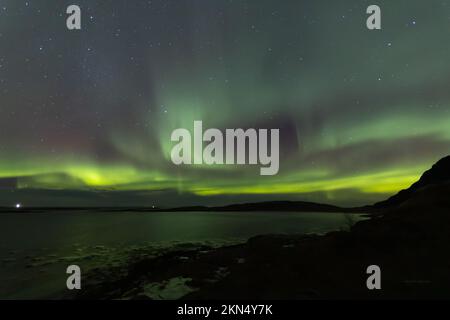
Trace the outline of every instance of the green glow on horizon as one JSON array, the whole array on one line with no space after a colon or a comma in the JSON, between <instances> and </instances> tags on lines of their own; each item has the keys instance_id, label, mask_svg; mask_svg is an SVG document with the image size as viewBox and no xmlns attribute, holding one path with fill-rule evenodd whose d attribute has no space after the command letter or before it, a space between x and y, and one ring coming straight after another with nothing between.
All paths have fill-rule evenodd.
<instances>
[{"instance_id":1,"label":"green glow on horizon","mask_svg":"<svg viewBox=\"0 0 450 320\"><path fill-rule=\"evenodd\" d=\"M199 187L192 190L197 194L207 196L225 194L297 194L321 191L332 191L344 189L356 189L363 193L377 193L386 194L398 191L409 186L418 179L420 175L413 172L421 172L412 170L400 170L391 172L365 175L361 176L327 180L306 182L304 183L278 183L268 186L249 186L239 187L217 188Z\"/></svg>"}]
</instances>

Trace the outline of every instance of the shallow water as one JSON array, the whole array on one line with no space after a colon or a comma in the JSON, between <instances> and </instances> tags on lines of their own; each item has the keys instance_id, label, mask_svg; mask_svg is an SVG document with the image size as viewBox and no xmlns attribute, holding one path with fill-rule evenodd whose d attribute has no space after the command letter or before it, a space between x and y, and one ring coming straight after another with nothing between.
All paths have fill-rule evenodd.
<instances>
[{"instance_id":1,"label":"shallow water","mask_svg":"<svg viewBox=\"0 0 450 320\"><path fill-rule=\"evenodd\" d=\"M245 241L254 235L279 233L290 234L323 233L348 227L349 215L334 213L253 212L249 213L237 212L151 212L147 213L125 212L116 213L56 212L54 213L13 213L0 215L0 273L1 277L0 290L0 298L42 298L57 297L56 292L64 290L66 277L65 268L71 264L80 264L87 269L102 265L113 265L126 258L126 252L144 247L151 247L160 250L182 243L203 243L214 246ZM350 215L354 221L363 219L362 215Z\"/></svg>"}]
</instances>

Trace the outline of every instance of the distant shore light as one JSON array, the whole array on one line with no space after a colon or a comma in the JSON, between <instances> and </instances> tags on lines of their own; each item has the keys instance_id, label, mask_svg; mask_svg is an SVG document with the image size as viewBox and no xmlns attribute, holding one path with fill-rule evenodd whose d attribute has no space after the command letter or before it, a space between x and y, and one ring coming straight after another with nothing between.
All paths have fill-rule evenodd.
<instances>
[{"instance_id":1,"label":"distant shore light","mask_svg":"<svg viewBox=\"0 0 450 320\"><path fill-rule=\"evenodd\" d=\"M21 208L21 204L19 203L18 203L14 206L18 209Z\"/></svg>"}]
</instances>

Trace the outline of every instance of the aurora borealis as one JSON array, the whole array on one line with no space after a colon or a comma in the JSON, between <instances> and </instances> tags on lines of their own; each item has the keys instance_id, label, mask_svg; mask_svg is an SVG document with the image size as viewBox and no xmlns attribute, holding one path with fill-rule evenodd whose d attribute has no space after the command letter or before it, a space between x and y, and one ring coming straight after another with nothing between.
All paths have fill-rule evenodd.
<instances>
[{"instance_id":1,"label":"aurora borealis","mask_svg":"<svg viewBox=\"0 0 450 320\"><path fill-rule=\"evenodd\" d=\"M383 199L415 181L420 174L450 151L450 1L421 1L415 0L375 1L382 8L382 30L369 31L366 27L366 9L373 1L305 1L184 0L170 1L80 0L64 1L0 0L0 206L11 206L18 202L28 205L172 205L221 203L274 199L295 199L346 205L364 204ZM209 128L280 128L280 170L277 176L260 176L254 166L206 166L176 167L170 160L170 133L177 128L192 128L194 120L201 120ZM75 2L82 9L82 31L67 31L65 9Z\"/></svg>"}]
</instances>

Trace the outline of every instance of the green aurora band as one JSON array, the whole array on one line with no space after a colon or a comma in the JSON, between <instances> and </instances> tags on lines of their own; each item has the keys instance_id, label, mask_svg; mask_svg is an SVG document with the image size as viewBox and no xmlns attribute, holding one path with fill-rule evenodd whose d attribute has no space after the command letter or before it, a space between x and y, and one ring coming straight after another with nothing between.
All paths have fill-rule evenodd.
<instances>
[{"instance_id":1,"label":"green aurora band","mask_svg":"<svg viewBox=\"0 0 450 320\"><path fill-rule=\"evenodd\" d=\"M299 199L353 205L382 199L413 183L431 164L449 153L450 148L450 4L446 1L378 1L383 13L383 30L372 32L365 28L367 1L284 1L209 1L185 1L172 2L154 1L151 6L145 1L128 4L123 1L105 2L79 1L82 8L89 12L83 30L76 34L67 33L57 7L49 3L40 5L40 10L52 15L45 27L34 3L29 11L21 1L4 1L8 9L0 13L0 111L0 192L11 192L1 182L14 181L14 191L35 190L136 193L167 190L180 195L192 194L192 204L203 198L246 199L260 198ZM258 166L216 166L198 165L178 167L170 162L170 133L177 128L192 129L194 120L201 120L208 128L281 128L280 173L275 176L259 176ZM1 206L22 199L1 196ZM18 37L34 39L31 44L11 41ZM30 204L41 205L38 198L28 197ZM176 197L164 205L178 205ZM55 199L54 205L61 205L62 201Z\"/></svg>"}]
</instances>

